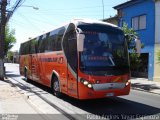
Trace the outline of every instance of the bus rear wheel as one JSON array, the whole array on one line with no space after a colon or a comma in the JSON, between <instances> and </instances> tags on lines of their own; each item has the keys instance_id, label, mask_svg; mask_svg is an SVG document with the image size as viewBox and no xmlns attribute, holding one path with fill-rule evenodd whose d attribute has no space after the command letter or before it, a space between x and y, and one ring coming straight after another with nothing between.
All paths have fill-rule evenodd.
<instances>
[{"instance_id":1,"label":"bus rear wheel","mask_svg":"<svg viewBox=\"0 0 160 120\"><path fill-rule=\"evenodd\" d=\"M52 83L52 88L53 94L57 97L61 97L60 86L59 81L57 77L54 77Z\"/></svg>"},{"instance_id":2,"label":"bus rear wheel","mask_svg":"<svg viewBox=\"0 0 160 120\"><path fill-rule=\"evenodd\" d=\"M27 76L27 69L25 67L24 72L24 79L26 82L30 82L29 78Z\"/></svg>"}]
</instances>

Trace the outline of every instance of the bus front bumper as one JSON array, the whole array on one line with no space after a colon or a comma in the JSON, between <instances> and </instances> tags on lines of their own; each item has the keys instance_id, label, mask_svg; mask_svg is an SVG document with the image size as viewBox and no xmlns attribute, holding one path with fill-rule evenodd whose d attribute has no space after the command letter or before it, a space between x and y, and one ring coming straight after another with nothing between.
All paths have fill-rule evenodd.
<instances>
[{"instance_id":1,"label":"bus front bumper","mask_svg":"<svg viewBox=\"0 0 160 120\"><path fill-rule=\"evenodd\" d=\"M98 84L94 84L92 85L92 89L85 87L87 86L80 85L79 88L79 99L95 99L109 97L113 96L117 96L128 95L130 91L131 84L129 80L127 83L112 83Z\"/></svg>"}]
</instances>

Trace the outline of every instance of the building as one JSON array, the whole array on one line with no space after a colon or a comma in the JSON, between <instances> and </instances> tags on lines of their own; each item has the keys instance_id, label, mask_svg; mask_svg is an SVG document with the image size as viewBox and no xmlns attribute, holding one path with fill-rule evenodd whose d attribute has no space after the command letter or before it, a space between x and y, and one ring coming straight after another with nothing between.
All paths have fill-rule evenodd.
<instances>
[{"instance_id":1,"label":"building","mask_svg":"<svg viewBox=\"0 0 160 120\"><path fill-rule=\"evenodd\" d=\"M118 16L116 15L113 17L112 17L102 20L105 22L109 22L110 23L118 26Z\"/></svg>"},{"instance_id":2,"label":"building","mask_svg":"<svg viewBox=\"0 0 160 120\"><path fill-rule=\"evenodd\" d=\"M160 50L160 33L159 35L160 27L160 0L131 0L119 5L118 5L113 8L117 10L118 18L118 24L120 27L122 26L124 22L128 24L128 26L134 29L138 34L140 38L142 43L144 43L145 47L141 50L141 53L142 59L144 63L144 72L147 72L147 75L149 80L153 80L160 81L160 65L158 61L157 51Z\"/></svg>"},{"instance_id":3,"label":"building","mask_svg":"<svg viewBox=\"0 0 160 120\"><path fill-rule=\"evenodd\" d=\"M19 55L18 51L14 51L13 54L13 63L19 63Z\"/></svg>"},{"instance_id":4,"label":"building","mask_svg":"<svg viewBox=\"0 0 160 120\"><path fill-rule=\"evenodd\" d=\"M12 63L19 63L19 55L18 51L8 51L7 56L5 58L5 62Z\"/></svg>"}]
</instances>

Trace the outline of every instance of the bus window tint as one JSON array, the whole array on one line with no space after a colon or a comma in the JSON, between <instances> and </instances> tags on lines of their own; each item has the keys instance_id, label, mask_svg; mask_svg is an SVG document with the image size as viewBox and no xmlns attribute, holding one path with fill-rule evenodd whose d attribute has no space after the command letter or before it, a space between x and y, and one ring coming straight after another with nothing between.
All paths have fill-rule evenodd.
<instances>
[{"instance_id":1,"label":"bus window tint","mask_svg":"<svg viewBox=\"0 0 160 120\"><path fill-rule=\"evenodd\" d=\"M31 54L30 53L30 41L23 43L21 47L21 55Z\"/></svg>"},{"instance_id":2,"label":"bus window tint","mask_svg":"<svg viewBox=\"0 0 160 120\"><path fill-rule=\"evenodd\" d=\"M24 44L25 43L21 44L20 49L20 55L24 55Z\"/></svg>"},{"instance_id":3,"label":"bus window tint","mask_svg":"<svg viewBox=\"0 0 160 120\"><path fill-rule=\"evenodd\" d=\"M84 45L84 51L82 52L80 52L80 67L82 71L97 71L101 70L105 72L110 72L111 75L112 74L122 74L122 70L123 68L123 72L126 73L129 71L129 66L128 57L127 46L126 46L124 37L122 31L118 29L112 29L107 26L95 25L80 25L79 27L83 32L84 36L85 34ZM111 72L113 70L117 70L117 72Z\"/></svg>"},{"instance_id":4,"label":"bus window tint","mask_svg":"<svg viewBox=\"0 0 160 120\"><path fill-rule=\"evenodd\" d=\"M37 41L38 40L34 39L30 41L31 49L30 50L31 54L33 54L37 53L37 49L36 51L37 47L36 49L37 45Z\"/></svg>"},{"instance_id":5,"label":"bus window tint","mask_svg":"<svg viewBox=\"0 0 160 120\"><path fill-rule=\"evenodd\" d=\"M57 34L57 39L56 44L57 42L56 47L57 52L58 51L62 50L61 44L63 35L65 30L65 28L63 27L61 28L60 28Z\"/></svg>"},{"instance_id":6,"label":"bus window tint","mask_svg":"<svg viewBox=\"0 0 160 120\"><path fill-rule=\"evenodd\" d=\"M51 33L48 33L44 36L46 36L44 42L45 40L44 45L45 49L44 52L50 52L50 50L48 48L49 42L48 44L49 40L49 34Z\"/></svg>"},{"instance_id":7,"label":"bus window tint","mask_svg":"<svg viewBox=\"0 0 160 120\"><path fill-rule=\"evenodd\" d=\"M58 51L62 50L61 43L62 39L65 29L65 27L64 27L57 29L51 32L52 33L47 33L46 36L42 41L40 39L40 52L47 52Z\"/></svg>"},{"instance_id":8,"label":"bus window tint","mask_svg":"<svg viewBox=\"0 0 160 120\"><path fill-rule=\"evenodd\" d=\"M43 35L39 37L38 44L38 49L39 53L45 52L44 51L43 38L42 40Z\"/></svg>"},{"instance_id":9,"label":"bus window tint","mask_svg":"<svg viewBox=\"0 0 160 120\"><path fill-rule=\"evenodd\" d=\"M33 39L30 41L28 41L22 44L21 43L20 54L23 55L30 54L39 53L50 52L54 51L58 51L62 50L61 44L63 35L65 31L65 27L60 27L62 28L59 28L53 31L40 36L41 37Z\"/></svg>"},{"instance_id":10,"label":"bus window tint","mask_svg":"<svg viewBox=\"0 0 160 120\"><path fill-rule=\"evenodd\" d=\"M69 26L69 27L64 37L63 42L63 47L65 55L67 59L67 61L70 66L74 71L75 72L77 72L77 63L78 65L77 60L78 62L77 57L77 41L75 29L75 26Z\"/></svg>"},{"instance_id":11,"label":"bus window tint","mask_svg":"<svg viewBox=\"0 0 160 120\"><path fill-rule=\"evenodd\" d=\"M72 30L69 34L68 39L68 49L69 47L68 51L69 49L69 54L68 61L74 71L77 72L77 48L76 33L73 31Z\"/></svg>"}]
</instances>

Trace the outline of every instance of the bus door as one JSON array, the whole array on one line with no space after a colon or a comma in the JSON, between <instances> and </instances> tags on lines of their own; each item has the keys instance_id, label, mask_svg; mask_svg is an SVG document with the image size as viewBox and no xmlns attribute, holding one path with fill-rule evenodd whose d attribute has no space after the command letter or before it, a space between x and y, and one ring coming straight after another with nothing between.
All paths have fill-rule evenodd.
<instances>
[{"instance_id":1,"label":"bus door","mask_svg":"<svg viewBox=\"0 0 160 120\"><path fill-rule=\"evenodd\" d=\"M72 22L68 27L65 33L63 40L63 48L66 60L67 60L67 75L66 73L68 90L68 95L76 97L78 97L78 82L76 81L78 81L77 77L78 79L77 70L78 63L77 60L78 62L77 49L77 42L75 28L75 26Z\"/></svg>"},{"instance_id":2,"label":"bus door","mask_svg":"<svg viewBox=\"0 0 160 120\"><path fill-rule=\"evenodd\" d=\"M38 46L37 39L36 41L35 39L31 41L31 52L30 56L31 62L31 75L33 80L39 82L39 64L38 59L37 48L37 44Z\"/></svg>"}]
</instances>

